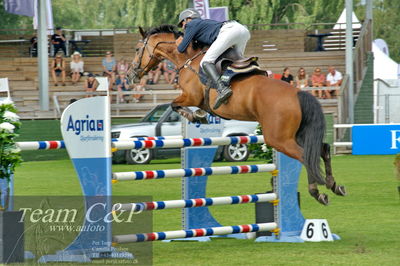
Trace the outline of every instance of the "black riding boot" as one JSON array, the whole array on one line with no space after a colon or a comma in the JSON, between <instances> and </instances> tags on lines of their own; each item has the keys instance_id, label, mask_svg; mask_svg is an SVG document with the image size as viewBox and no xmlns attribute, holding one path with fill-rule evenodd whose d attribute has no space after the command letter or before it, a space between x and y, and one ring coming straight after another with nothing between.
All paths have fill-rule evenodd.
<instances>
[{"instance_id":1,"label":"black riding boot","mask_svg":"<svg viewBox=\"0 0 400 266\"><path fill-rule=\"evenodd\" d=\"M215 109L219 108L221 104L226 102L228 98L232 95L232 91L229 86L227 86L221 82L220 78L219 80L219 75L214 64L206 62L204 62L203 65L203 69L209 78L217 84L217 88L218 95L217 97L213 108Z\"/></svg>"}]
</instances>

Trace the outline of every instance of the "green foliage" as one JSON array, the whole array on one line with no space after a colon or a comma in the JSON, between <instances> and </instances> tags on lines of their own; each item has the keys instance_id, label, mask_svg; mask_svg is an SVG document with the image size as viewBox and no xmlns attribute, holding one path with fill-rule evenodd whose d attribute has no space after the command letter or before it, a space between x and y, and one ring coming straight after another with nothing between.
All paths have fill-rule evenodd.
<instances>
[{"instance_id":1,"label":"green foliage","mask_svg":"<svg viewBox=\"0 0 400 266\"><path fill-rule=\"evenodd\" d=\"M18 131L21 125L19 118L16 114L16 110L14 104L9 100L3 100L0 104L0 178L5 178L9 180L11 175L14 171L16 166L21 163L21 159L20 150L16 147L15 143L15 139L18 135Z\"/></svg>"},{"instance_id":2,"label":"green foliage","mask_svg":"<svg viewBox=\"0 0 400 266\"><path fill-rule=\"evenodd\" d=\"M179 12L188 7L190 0L70 0L52 0L54 24L65 28L76 29L135 28L139 26L150 27L162 24L176 24ZM343 10L345 1L319 0L210 0L210 7L223 6L229 6L229 19L234 19L246 24L296 23L303 23L292 28L303 28L315 23L335 23ZM389 44L391 56L396 62L400 61L400 41L398 37L400 33L400 15L400 0L374 0L374 6L373 14L374 20L374 38L382 38ZM32 18L28 17L9 14L4 11L4 3L0 0L0 29L32 28ZM360 20L365 20L365 6L360 5L361 0L354 0L354 11ZM266 30L270 27L262 27Z\"/></svg>"},{"instance_id":3,"label":"green foliage","mask_svg":"<svg viewBox=\"0 0 400 266\"><path fill-rule=\"evenodd\" d=\"M273 161L273 148L269 146L266 144L250 144L249 146L250 150L254 155L255 158L265 161L267 163L272 163ZM260 125L258 125L255 132L256 135L262 135L262 129Z\"/></svg>"}]
</instances>

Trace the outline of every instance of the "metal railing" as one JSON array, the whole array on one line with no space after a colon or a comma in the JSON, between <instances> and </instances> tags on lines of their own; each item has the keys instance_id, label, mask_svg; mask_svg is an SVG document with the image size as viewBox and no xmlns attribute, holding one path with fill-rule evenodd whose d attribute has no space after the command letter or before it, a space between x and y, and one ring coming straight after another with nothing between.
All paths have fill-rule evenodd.
<instances>
[{"instance_id":1,"label":"metal railing","mask_svg":"<svg viewBox=\"0 0 400 266\"><path fill-rule=\"evenodd\" d=\"M364 77L366 73L367 65L367 60L369 52L371 52L372 48L372 31L371 24L370 20L366 20L363 25L356 45L354 51L353 59L354 65L354 88L355 96L359 93Z\"/></svg>"},{"instance_id":2,"label":"metal railing","mask_svg":"<svg viewBox=\"0 0 400 266\"><path fill-rule=\"evenodd\" d=\"M389 80L376 79L374 82L375 89L374 96L374 123L400 123L400 79L387 79Z\"/></svg>"},{"instance_id":3,"label":"metal railing","mask_svg":"<svg viewBox=\"0 0 400 266\"><path fill-rule=\"evenodd\" d=\"M124 103L120 103L118 95L120 93L116 91L108 92L111 97L115 95L116 96L116 100L115 104L111 103L111 110L116 111L116 116L120 116L120 111L127 110L133 110L139 107L143 109L146 108L152 108L160 104L165 103L165 101L159 101L157 95L178 95L183 92L179 90L171 91L154 91L150 90L142 91L133 90L129 91L125 91L121 94L126 95L152 95L152 103L132 103L128 105ZM94 92L55 92L52 97L54 105L54 117L57 118L61 117L63 107L65 107L60 104L59 97L64 96L76 96L80 97L95 96L103 96L107 95L107 91L96 91Z\"/></svg>"}]
</instances>

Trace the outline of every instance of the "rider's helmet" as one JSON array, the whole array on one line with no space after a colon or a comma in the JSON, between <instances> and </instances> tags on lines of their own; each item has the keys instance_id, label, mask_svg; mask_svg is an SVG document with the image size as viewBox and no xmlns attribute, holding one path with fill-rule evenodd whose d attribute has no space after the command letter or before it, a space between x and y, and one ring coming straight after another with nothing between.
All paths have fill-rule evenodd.
<instances>
[{"instance_id":1,"label":"rider's helmet","mask_svg":"<svg viewBox=\"0 0 400 266\"><path fill-rule=\"evenodd\" d=\"M181 27L184 20L188 18L200 18L201 16L199 12L196 9L192 8L188 8L181 12L179 16L179 21L178 26Z\"/></svg>"}]
</instances>

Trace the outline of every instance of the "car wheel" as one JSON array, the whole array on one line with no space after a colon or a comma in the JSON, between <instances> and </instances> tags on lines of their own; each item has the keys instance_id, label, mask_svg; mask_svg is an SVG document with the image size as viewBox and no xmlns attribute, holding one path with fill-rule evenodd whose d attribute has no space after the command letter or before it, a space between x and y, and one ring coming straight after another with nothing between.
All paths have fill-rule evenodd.
<instances>
[{"instance_id":1,"label":"car wheel","mask_svg":"<svg viewBox=\"0 0 400 266\"><path fill-rule=\"evenodd\" d=\"M128 150L126 153L126 162L129 164L149 164L152 159L152 151L149 149L142 148L140 149L136 149Z\"/></svg>"},{"instance_id":2,"label":"car wheel","mask_svg":"<svg viewBox=\"0 0 400 266\"><path fill-rule=\"evenodd\" d=\"M243 144L234 144L225 146L224 147L223 155L226 161L235 162L246 161L248 158L250 154L250 152L247 145Z\"/></svg>"}]
</instances>

